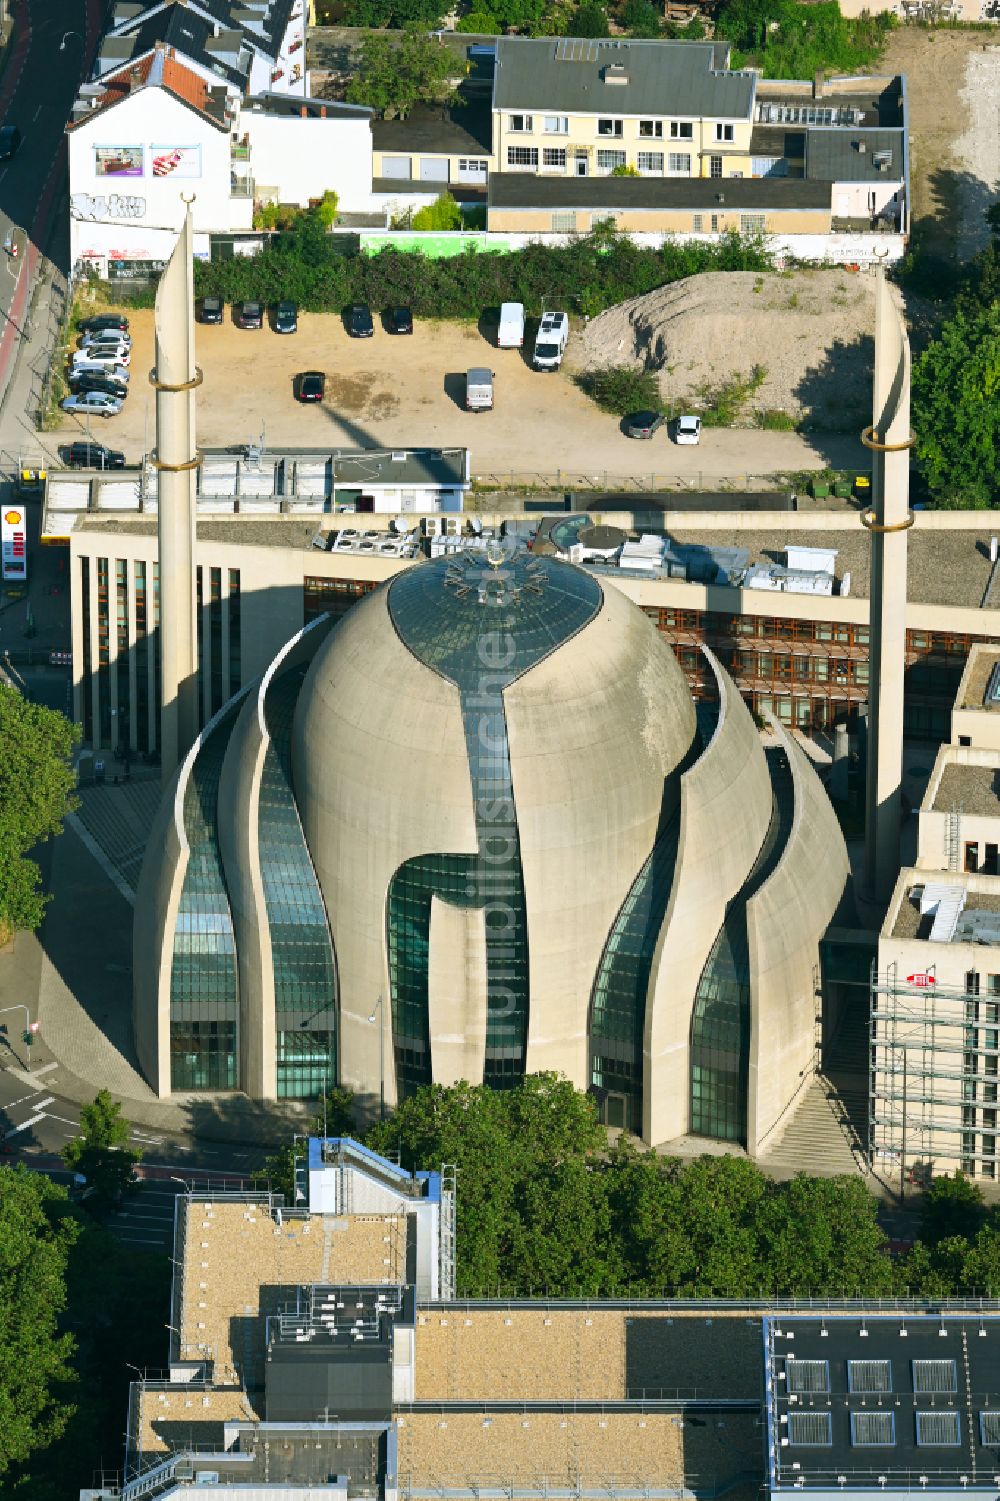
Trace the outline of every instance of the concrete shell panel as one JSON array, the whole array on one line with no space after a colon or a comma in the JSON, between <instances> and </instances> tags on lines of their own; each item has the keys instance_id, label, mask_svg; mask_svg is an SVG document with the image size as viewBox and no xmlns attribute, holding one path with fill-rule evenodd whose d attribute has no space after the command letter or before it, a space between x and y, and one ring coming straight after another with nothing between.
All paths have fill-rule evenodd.
<instances>
[{"instance_id":1,"label":"concrete shell panel","mask_svg":"<svg viewBox=\"0 0 1000 1501\"><path fill-rule=\"evenodd\" d=\"M653 848L660 820L677 804L680 767L695 737L695 715L689 691L674 655L643 614L615 589L607 589L599 612L578 634L505 690L504 699L528 918L530 1008L526 1071L559 1070L580 1089L588 1086L587 1032L590 996L607 935L638 872Z\"/></svg>"},{"instance_id":2,"label":"concrete shell panel","mask_svg":"<svg viewBox=\"0 0 1000 1501\"><path fill-rule=\"evenodd\" d=\"M433 1076L435 1082L448 1086L462 1080L475 1084L483 1083L487 1021L487 958L484 908L458 908L436 896L432 897L429 943L428 1004Z\"/></svg>"},{"instance_id":3,"label":"concrete shell panel","mask_svg":"<svg viewBox=\"0 0 1000 1501\"><path fill-rule=\"evenodd\" d=\"M138 1060L150 1085L158 1096L165 1097L171 1093L170 1051L169 1046L171 974L175 925L190 853L183 818L184 799L194 760L192 751L170 779L151 827L138 883L133 919L133 1024Z\"/></svg>"},{"instance_id":4,"label":"concrete shell panel","mask_svg":"<svg viewBox=\"0 0 1000 1501\"><path fill-rule=\"evenodd\" d=\"M818 990L819 943L842 898L850 871L846 847L831 801L802 748L771 719L790 761L794 801L792 825L785 849L774 871L747 906L751 991L751 1029L748 1093L747 1150L752 1157L760 1154L791 1100L815 1067L817 1023L820 1001Z\"/></svg>"},{"instance_id":5,"label":"concrete shell panel","mask_svg":"<svg viewBox=\"0 0 1000 1501\"><path fill-rule=\"evenodd\" d=\"M274 994L272 953L259 860L258 825L260 783L268 741L262 726L261 687L249 695L237 721L227 749L220 778L218 802L219 841L229 895L238 963L240 1008L240 1075L245 1091L255 1098L271 1098L275 1095Z\"/></svg>"},{"instance_id":6,"label":"concrete shell panel","mask_svg":"<svg viewBox=\"0 0 1000 1501\"><path fill-rule=\"evenodd\" d=\"M261 777L271 739L265 717L265 698L277 675L308 658L317 650L334 622L323 616L295 636L282 648L255 691L251 692L233 730L223 763L218 796L219 839L230 902L239 970L241 1074L244 1089L254 1098L276 1098L275 990L270 927L261 872L259 838Z\"/></svg>"},{"instance_id":7,"label":"concrete shell panel","mask_svg":"<svg viewBox=\"0 0 1000 1501\"><path fill-rule=\"evenodd\" d=\"M748 876L767 832L772 806L771 783L759 733L738 690L708 648L702 648L718 684L719 715L712 738L702 756L681 780L681 823L674 881L654 960L646 1017L643 1137L651 1145L671 1140L689 1130L689 1051L692 1010L700 977L723 920L726 907Z\"/></svg>"},{"instance_id":8,"label":"concrete shell panel","mask_svg":"<svg viewBox=\"0 0 1000 1501\"><path fill-rule=\"evenodd\" d=\"M368 1020L380 995L385 1002L378 1013L383 1029L386 1102L396 1099L386 954L386 903L390 879L404 861L424 853L476 853L477 839L472 792L458 689L416 659L399 640L389 615L385 589L355 604L321 648L303 684L293 730L292 767L300 815L331 924L341 986L340 1081L370 1102L379 1098L380 1054L378 1031Z\"/></svg>"}]
</instances>

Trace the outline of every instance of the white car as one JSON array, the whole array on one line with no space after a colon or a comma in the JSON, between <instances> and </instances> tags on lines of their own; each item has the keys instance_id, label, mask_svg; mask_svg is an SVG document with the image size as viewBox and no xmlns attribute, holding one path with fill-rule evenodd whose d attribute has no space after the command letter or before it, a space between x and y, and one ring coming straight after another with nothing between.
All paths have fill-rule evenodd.
<instances>
[{"instance_id":1,"label":"white car","mask_svg":"<svg viewBox=\"0 0 1000 1501\"><path fill-rule=\"evenodd\" d=\"M122 344L96 346L74 352L71 363L74 368L83 365L98 364L104 366L119 366L126 367L130 364L131 352Z\"/></svg>"},{"instance_id":2,"label":"white car","mask_svg":"<svg viewBox=\"0 0 1000 1501\"><path fill-rule=\"evenodd\" d=\"M701 418L695 415L683 415L677 419L675 427L675 442L680 445L697 445L700 440L702 425Z\"/></svg>"},{"instance_id":3,"label":"white car","mask_svg":"<svg viewBox=\"0 0 1000 1501\"><path fill-rule=\"evenodd\" d=\"M100 345L122 343L126 348L131 348L132 340L129 335L118 329L103 329L96 331L85 332L80 341L80 347L86 350Z\"/></svg>"},{"instance_id":4,"label":"white car","mask_svg":"<svg viewBox=\"0 0 1000 1501\"><path fill-rule=\"evenodd\" d=\"M108 418L120 413L123 403L122 399L102 392L92 391L69 396L61 402L61 410L82 415L97 415Z\"/></svg>"}]
</instances>

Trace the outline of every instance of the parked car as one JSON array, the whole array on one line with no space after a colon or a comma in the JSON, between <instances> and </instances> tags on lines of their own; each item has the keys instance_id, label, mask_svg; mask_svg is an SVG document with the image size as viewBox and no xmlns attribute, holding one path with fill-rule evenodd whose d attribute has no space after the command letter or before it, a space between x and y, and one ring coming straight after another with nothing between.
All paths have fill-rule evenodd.
<instances>
[{"instance_id":1,"label":"parked car","mask_svg":"<svg viewBox=\"0 0 1000 1501\"><path fill-rule=\"evenodd\" d=\"M348 307L345 314L345 320L348 334L352 337L371 337L374 333L374 326L371 312L368 306L363 304L355 304Z\"/></svg>"},{"instance_id":2,"label":"parked car","mask_svg":"<svg viewBox=\"0 0 1000 1501\"><path fill-rule=\"evenodd\" d=\"M625 431L628 438L643 439L651 439L656 431L664 424L665 418L663 413L651 410L641 410L632 414L625 419Z\"/></svg>"},{"instance_id":3,"label":"parked car","mask_svg":"<svg viewBox=\"0 0 1000 1501\"><path fill-rule=\"evenodd\" d=\"M125 456L123 452L111 449L100 443L84 441L78 441L68 445L66 461L69 466L102 469L121 469L125 467Z\"/></svg>"},{"instance_id":4,"label":"parked car","mask_svg":"<svg viewBox=\"0 0 1000 1501\"><path fill-rule=\"evenodd\" d=\"M224 311L224 302L222 298L213 296L207 296L202 299L201 304L200 321L204 324L216 325L223 323Z\"/></svg>"},{"instance_id":5,"label":"parked car","mask_svg":"<svg viewBox=\"0 0 1000 1501\"><path fill-rule=\"evenodd\" d=\"M498 348L518 348L523 346L525 326L524 304L517 302L508 302L501 305L497 341Z\"/></svg>"},{"instance_id":6,"label":"parked car","mask_svg":"<svg viewBox=\"0 0 1000 1501\"><path fill-rule=\"evenodd\" d=\"M397 335L407 335L413 333L413 320L411 308L404 306L398 306L390 309L387 316L387 322L390 333Z\"/></svg>"},{"instance_id":7,"label":"parked car","mask_svg":"<svg viewBox=\"0 0 1000 1501\"><path fill-rule=\"evenodd\" d=\"M675 442L682 445L697 445L700 439L702 424L701 417L694 415L682 415L677 419L674 436Z\"/></svg>"},{"instance_id":8,"label":"parked car","mask_svg":"<svg viewBox=\"0 0 1000 1501\"><path fill-rule=\"evenodd\" d=\"M8 160L14 156L21 143L21 133L18 127L5 124L0 129L0 160Z\"/></svg>"},{"instance_id":9,"label":"parked car","mask_svg":"<svg viewBox=\"0 0 1000 1501\"><path fill-rule=\"evenodd\" d=\"M127 394L130 371L123 365L107 365L100 361L86 361L71 367L67 373L68 382L72 390L79 376L99 376L112 382L118 389L118 393L123 397Z\"/></svg>"},{"instance_id":10,"label":"parked car","mask_svg":"<svg viewBox=\"0 0 1000 1501\"><path fill-rule=\"evenodd\" d=\"M84 334L79 342L79 348L86 350L112 346L119 344L130 350L132 346L132 341L130 336L120 330L109 329L95 332L88 332Z\"/></svg>"},{"instance_id":11,"label":"parked car","mask_svg":"<svg viewBox=\"0 0 1000 1501\"><path fill-rule=\"evenodd\" d=\"M493 381L495 373L486 368L477 367L468 369L466 376L466 408L471 411L482 411L492 409L494 404Z\"/></svg>"},{"instance_id":12,"label":"parked car","mask_svg":"<svg viewBox=\"0 0 1000 1501\"><path fill-rule=\"evenodd\" d=\"M113 313L92 316L81 320L78 326L81 333L96 332L115 329L127 334L129 330L129 319L123 314Z\"/></svg>"},{"instance_id":13,"label":"parked car","mask_svg":"<svg viewBox=\"0 0 1000 1501\"><path fill-rule=\"evenodd\" d=\"M71 368L97 365L107 367L118 367L126 369L130 365L131 353L127 346L120 343L96 346L92 348L78 350L72 355Z\"/></svg>"},{"instance_id":14,"label":"parked car","mask_svg":"<svg viewBox=\"0 0 1000 1501\"><path fill-rule=\"evenodd\" d=\"M260 302L252 301L245 301L241 304L237 320L238 326L243 329L261 329L263 325L263 307Z\"/></svg>"},{"instance_id":15,"label":"parked car","mask_svg":"<svg viewBox=\"0 0 1000 1501\"><path fill-rule=\"evenodd\" d=\"M274 316L274 331L280 334L294 334L297 330L297 308L293 302L284 301L277 304Z\"/></svg>"},{"instance_id":16,"label":"parked car","mask_svg":"<svg viewBox=\"0 0 1000 1501\"><path fill-rule=\"evenodd\" d=\"M97 415L107 418L119 414L124 399L111 396L105 392L90 392L70 395L61 402L61 410L82 415Z\"/></svg>"},{"instance_id":17,"label":"parked car","mask_svg":"<svg viewBox=\"0 0 1000 1501\"><path fill-rule=\"evenodd\" d=\"M566 312L553 311L543 314L536 337L532 361L535 369L554 371L560 367L569 337L569 320Z\"/></svg>"},{"instance_id":18,"label":"parked car","mask_svg":"<svg viewBox=\"0 0 1000 1501\"><path fill-rule=\"evenodd\" d=\"M104 392L113 396L124 398L128 392L127 383L112 373L99 370L82 370L78 368L70 372L68 382L71 392L78 393L91 390Z\"/></svg>"},{"instance_id":19,"label":"parked car","mask_svg":"<svg viewBox=\"0 0 1000 1501\"><path fill-rule=\"evenodd\" d=\"M294 385L294 393L297 400L304 403L322 401L325 394L325 376L323 372L312 371L299 373L295 378Z\"/></svg>"}]
</instances>

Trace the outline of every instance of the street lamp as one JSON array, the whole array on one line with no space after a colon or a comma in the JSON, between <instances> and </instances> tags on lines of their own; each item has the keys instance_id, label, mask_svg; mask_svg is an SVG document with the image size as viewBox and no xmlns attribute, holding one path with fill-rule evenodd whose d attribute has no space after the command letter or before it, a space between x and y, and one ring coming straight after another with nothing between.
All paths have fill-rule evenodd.
<instances>
[{"instance_id":1,"label":"street lamp","mask_svg":"<svg viewBox=\"0 0 1000 1501\"><path fill-rule=\"evenodd\" d=\"M66 51L67 40L72 36L83 46L83 40L79 33L73 30L67 30L63 36L59 46L59 51Z\"/></svg>"},{"instance_id":2,"label":"street lamp","mask_svg":"<svg viewBox=\"0 0 1000 1501\"><path fill-rule=\"evenodd\" d=\"M384 1019L382 1014L383 1006L383 998L380 993L368 1018L369 1024L374 1024L378 1021L379 1031L380 1098L380 1121L385 1115L385 1080L384 1057Z\"/></svg>"}]
</instances>

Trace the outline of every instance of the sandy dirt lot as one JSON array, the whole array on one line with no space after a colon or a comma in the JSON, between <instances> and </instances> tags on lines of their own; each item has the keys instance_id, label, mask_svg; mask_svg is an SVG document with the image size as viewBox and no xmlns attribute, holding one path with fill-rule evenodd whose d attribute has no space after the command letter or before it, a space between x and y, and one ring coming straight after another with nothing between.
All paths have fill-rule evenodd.
<instances>
[{"instance_id":1,"label":"sandy dirt lot","mask_svg":"<svg viewBox=\"0 0 1000 1501\"><path fill-rule=\"evenodd\" d=\"M794 433L719 431L706 433L699 448L678 448L661 432L648 444L624 438L617 419L600 412L567 375L534 373L520 351L496 350L474 326L418 322L413 337L391 337L378 324L372 340L349 340L337 316L303 314L296 336L236 329L228 312L222 327L197 327L197 358L206 378L197 395L199 445L228 447L265 438L266 446L469 446L474 476L528 483L559 472L563 483L586 476L671 480L720 480L864 463L864 451L852 436L804 438ZM154 445L155 398L146 376L153 363L152 312L137 310L131 318L134 341L130 398L118 418L91 420L93 437L124 450L130 463ZM464 411L464 371L477 364L496 371L494 411L474 414ZM294 373L312 369L327 372L326 401L320 406L302 407L292 399ZM56 444L81 435L87 424L68 416L50 439Z\"/></svg>"},{"instance_id":2,"label":"sandy dirt lot","mask_svg":"<svg viewBox=\"0 0 1000 1501\"><path fill-rule=\"evenodd\" d=\"M708 395L735 378L748 379L755 370L762 383L747 400L738 420L753 429L761 412L778 411L811 429L855 433L869 421L873 372L874 278L841 270L817 269L776 273L703 273L616 305L592 320L571 353L582 368L623 362L657 371L662 400L675 410L679 405L698 411Z\"/></svg>"},{"instance_id":3,"label":"sandy dirt lot","mask_svg":"<svg viewBox=\"0 0 1000 1501\"><path fill-rule=\"evenodd\" d=\"M899 72L907 75L911 137L911 178L914 224L929 252L948 257L966 258L987 241L983 210L998 194L997 180L1000 175L1000 49L990 33L902 27L892 34L878 72Z\"/></svg>"}]
</instances>

